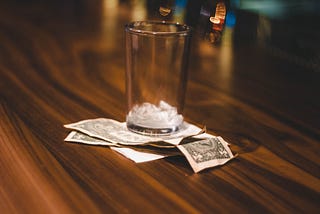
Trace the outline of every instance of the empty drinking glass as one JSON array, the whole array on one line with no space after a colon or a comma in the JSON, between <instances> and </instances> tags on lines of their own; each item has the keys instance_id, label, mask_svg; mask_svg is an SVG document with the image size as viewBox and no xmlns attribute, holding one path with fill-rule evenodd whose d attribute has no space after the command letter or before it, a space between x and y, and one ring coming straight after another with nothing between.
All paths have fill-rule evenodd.
<instances>
[{"instance_id":1,"label":"empty drinking glass","mask_svg":"<svg viewBox=\"0 0 320 214\"><path fill-rule=\"evenodd\" d=\"M148 21L143 21L139 22L133 22L126 25L126 81L127 105L127 114L126 121L128 129L134 132L147 135L168 135L174 132L178 131L183 121L182 111L186 89L187 77L187 70L189 50L191 35L191 28L185 25L176 23Z\"/></svg>"}]
</instances>

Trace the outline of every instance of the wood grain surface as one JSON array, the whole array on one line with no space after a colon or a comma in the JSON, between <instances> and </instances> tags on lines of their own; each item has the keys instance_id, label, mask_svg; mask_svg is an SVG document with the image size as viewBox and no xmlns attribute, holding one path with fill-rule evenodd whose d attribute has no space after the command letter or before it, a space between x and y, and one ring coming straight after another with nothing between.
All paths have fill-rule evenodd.
<instances>
[{"instance_id":1,"label":"wood grain surface","mask_svg":"<svg viewBox=\"0 0 320 214\"><path fill-rule=\"evenodd\" d=\"M225 28L221 43L216 46L205 40L195 31L190 59L189 76L184 115L187 121L199 125L205 125L210 133L221 136L230 143L233 152L240 156L221 167L209 169L195 175L184 157L173 157L151 162L136 164L106 147L81 145L62 141L69 132L62 125L85 119L104 117L124 121L126 104L125 93L124 25L129 21L148 17L141 11L147 7L139 1L46 1L16 1L0 3L0 213L234 213L318 213L320 208L320 170L319 166L320 116L320 73L317 64L311 64L278 48L277 44L286 44L286 39L280 32L273 37L273 43L261 45L261 40L241 41L246 35L251 36L249 26L244 33L240 24L246 23L246 16L240 12L235 26ZM316 47L320 41L311 40ZM315 56L319 58L319 51Z\"/></svg>"}]
</instances>

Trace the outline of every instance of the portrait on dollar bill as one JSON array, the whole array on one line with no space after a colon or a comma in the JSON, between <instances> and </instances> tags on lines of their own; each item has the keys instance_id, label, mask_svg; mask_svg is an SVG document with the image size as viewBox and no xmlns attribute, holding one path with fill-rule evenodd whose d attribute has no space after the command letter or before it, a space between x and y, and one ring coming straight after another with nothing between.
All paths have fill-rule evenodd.
<instances>
[{"instance_id":1,"label":"portrait on dollar bill","mask_svg":"<svg viewBox=\"0 0 320 214\"><path fill-rule=\"evenodd\" d=\"M178 148L185 156L189 162L194 171L197 172L210 167L221 165L232 159L234 157L226 142L220 137L213 137L197 141L179 145Z\"/></svg>"}]
</instances>

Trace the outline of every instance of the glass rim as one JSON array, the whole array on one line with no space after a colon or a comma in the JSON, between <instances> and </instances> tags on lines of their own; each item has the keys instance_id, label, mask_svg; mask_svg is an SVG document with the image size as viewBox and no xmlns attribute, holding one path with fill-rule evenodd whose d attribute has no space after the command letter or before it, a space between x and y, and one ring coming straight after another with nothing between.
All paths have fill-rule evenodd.
<instances>
[{"instance_id":1,"label":"glass rim","mask_svg":"<svg viewBox=\"0 0 320 214\"><path fill-rule=\"evenodd\" d=\"M191 27L185 24L182 24L178 22L158 21L134 21L125 25L125 30L130 33L140 34L151 35L189 35L192 29ZM171 31L157 31L145 30L134 28L137 26L141 26L141 24L146 24L161 25L176 26L178 30L179 28L179 27L183 30Z\"/></svg>"}]
</instances>

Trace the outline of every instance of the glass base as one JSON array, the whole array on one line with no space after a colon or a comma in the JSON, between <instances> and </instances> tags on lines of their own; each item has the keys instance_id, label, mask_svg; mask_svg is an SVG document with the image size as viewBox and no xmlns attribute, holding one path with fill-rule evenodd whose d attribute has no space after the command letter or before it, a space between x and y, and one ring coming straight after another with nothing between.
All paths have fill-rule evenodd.
<instances>
[{"instance_id":1,"label":"glass base","mask_svg":"<svg viewBox=\"0 0 320 214\"><path fill-rule=\"evenodd\" d=\"M170 135L178 131L179 130L179 126L164 128L155 128L145 127L133 124L134 123L128 123L127 121L127 128L131 131L139 134L151 136L163 136Z\"/></svg>"}]
</instances>

